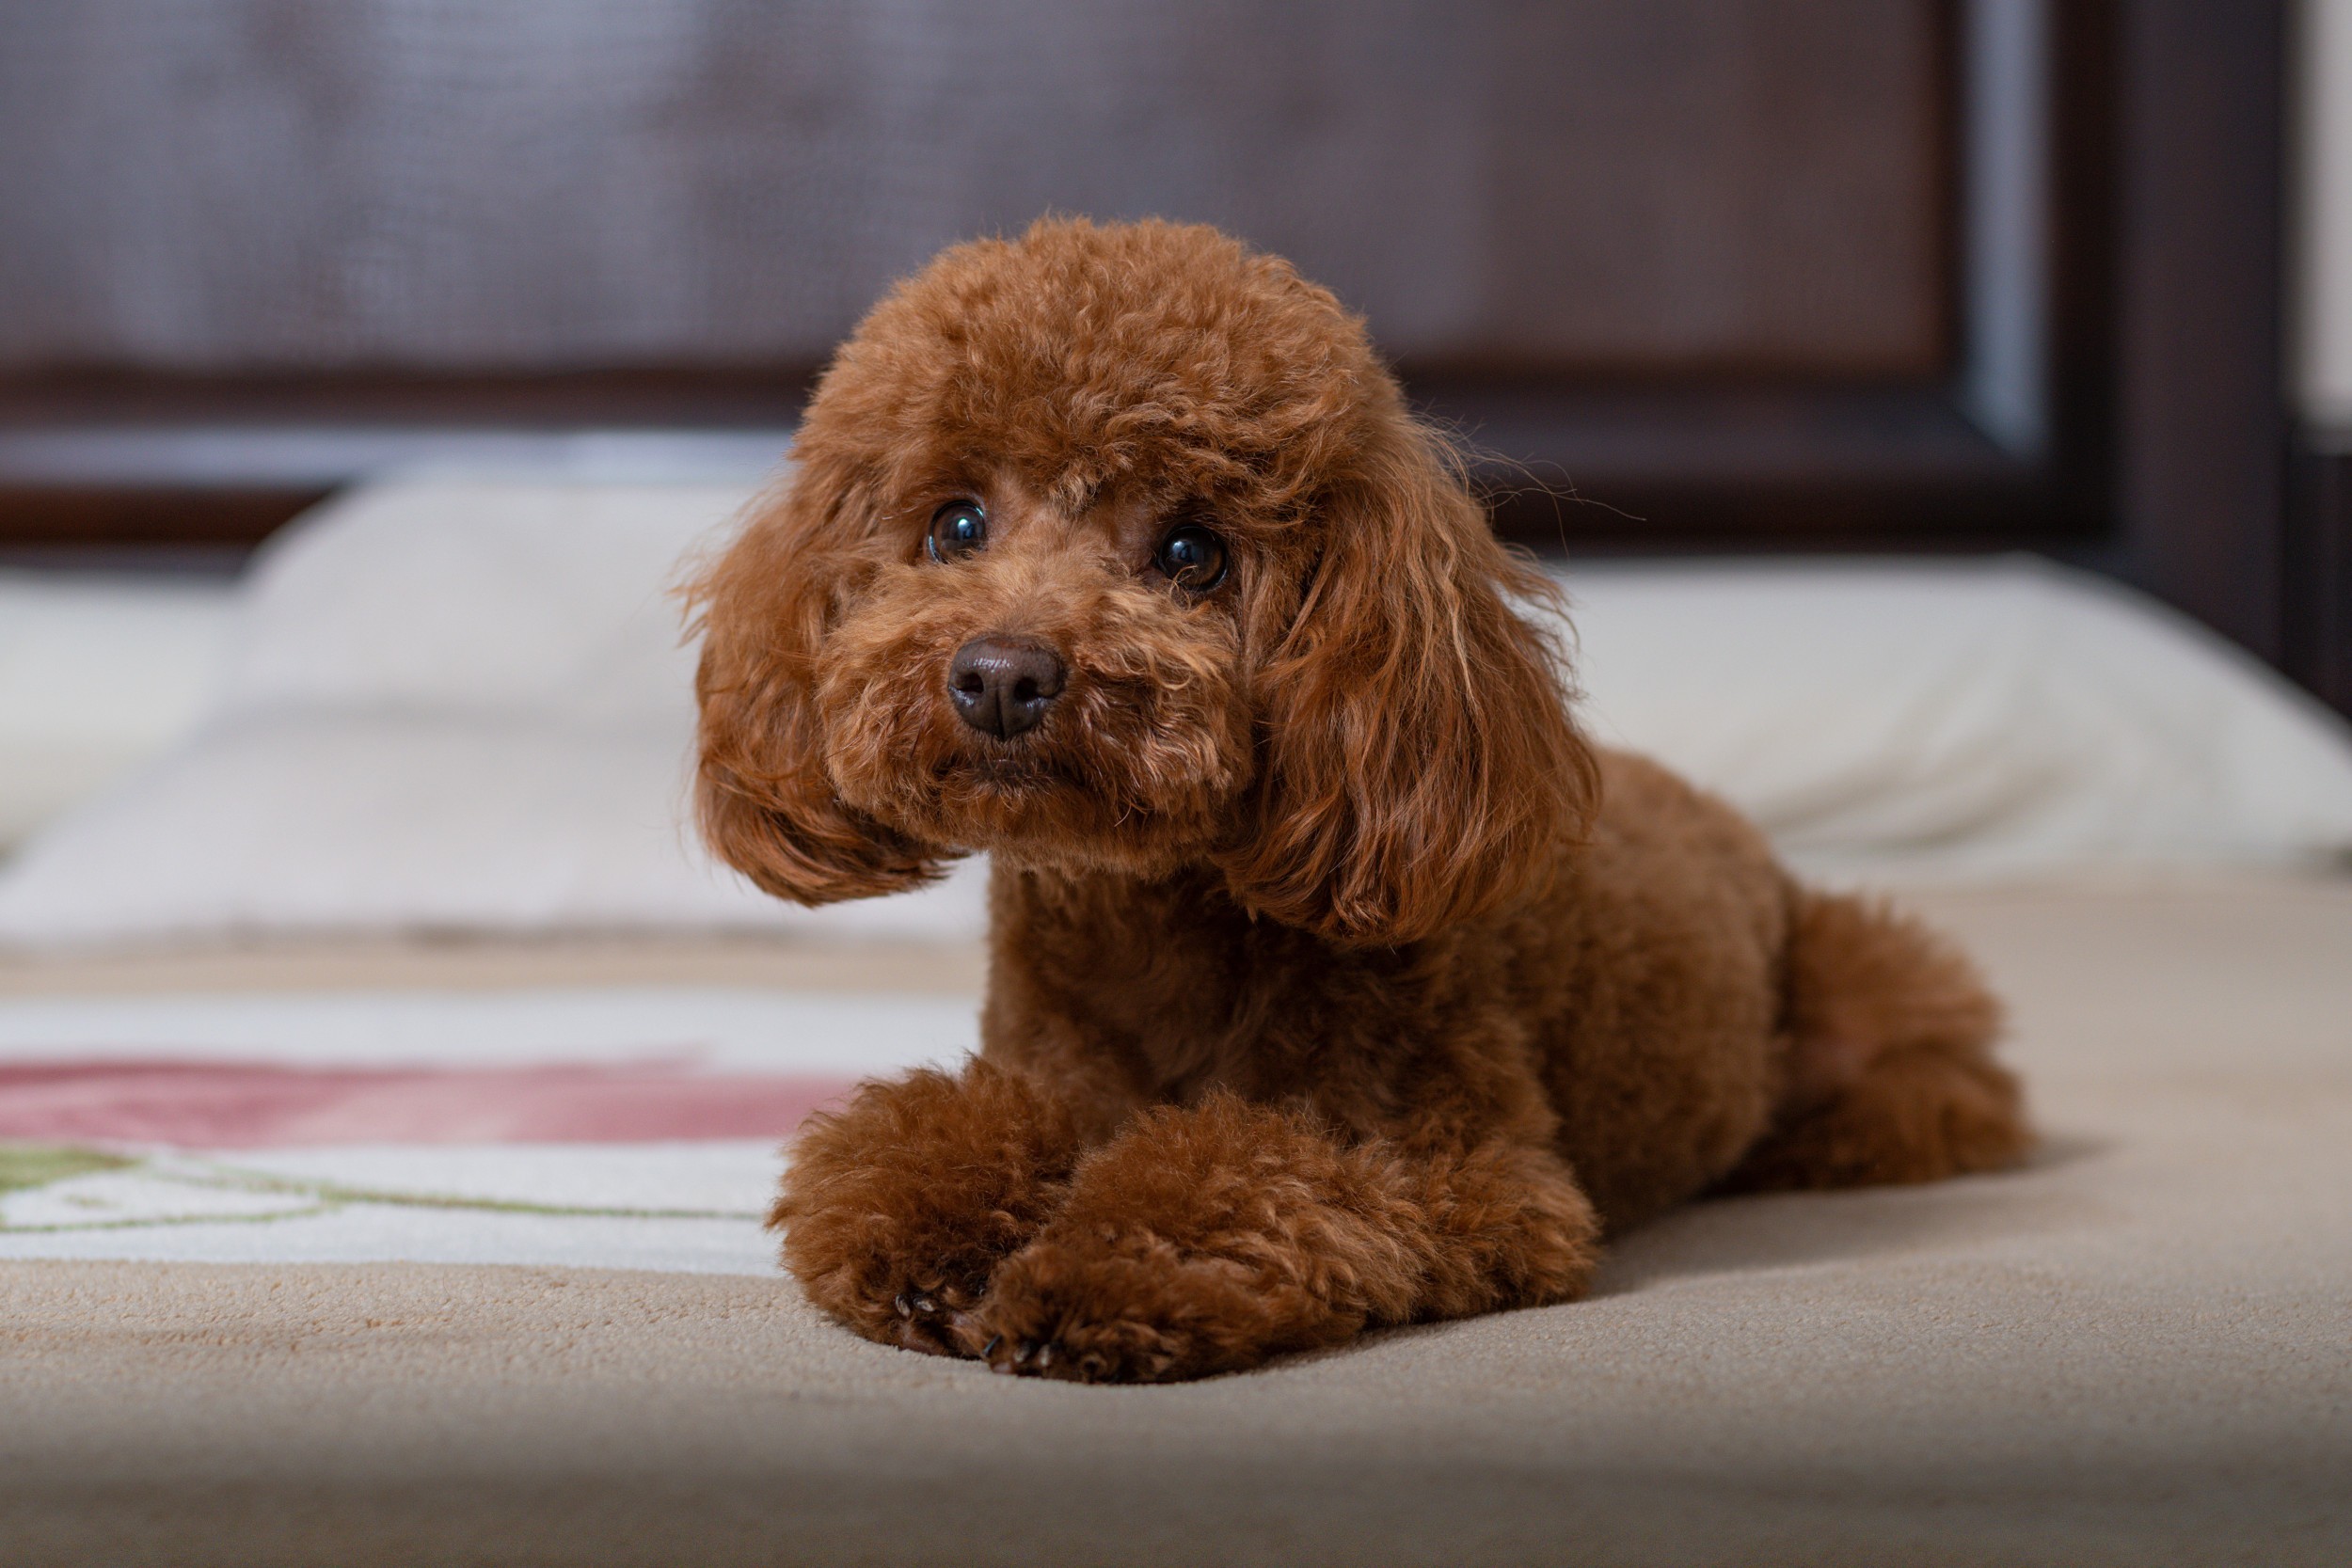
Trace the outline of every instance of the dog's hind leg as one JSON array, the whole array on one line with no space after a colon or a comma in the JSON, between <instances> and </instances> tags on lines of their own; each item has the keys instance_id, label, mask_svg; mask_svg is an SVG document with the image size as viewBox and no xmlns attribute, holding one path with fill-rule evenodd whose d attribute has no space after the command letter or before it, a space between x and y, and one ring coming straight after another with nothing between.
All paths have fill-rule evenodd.
<instances>
[{"instance_id":1,"label":"dog's hind leg","mask_svg":"<svg viewBox=\"0 0 2352 1568\"><path fill-rule=\"evenodd\" d=\"M1787 1086L1775 1125L1722 1185L1731 1191L1921 1182L2013 1164L2032 1144L2017 1081L1992 1057L2002 1011L1967 958L1911 918L1871 900L1797 890L1793 894L1786 1022Z\"/></svg>"}]
</instances>

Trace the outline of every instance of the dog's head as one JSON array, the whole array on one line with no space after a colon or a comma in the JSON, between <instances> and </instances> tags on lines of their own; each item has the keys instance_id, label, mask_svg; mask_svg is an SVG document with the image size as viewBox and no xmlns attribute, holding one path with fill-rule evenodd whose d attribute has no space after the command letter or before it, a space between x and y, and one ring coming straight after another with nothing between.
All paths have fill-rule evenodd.
<instances>
[{"instance_id":1,"label":"dog's head","mask_svg":"<svg viewBox=\"0 0 2352 1568\"><path fill-rule=\"evenodd\" d=\"M1507 602L1547 587L1495 543L1445 444L1411 417L1355 317L1287 266L1201 227L1050 221L1019 239L955 246L879 305L834 357L800 427L793 476L695 588L703 620L699 808L712 847L770 893L808 904L890 892L935 876L944 858L983 848L1012 863L1154 875L1207 864L1248 911L1348 942L1398 942L1431 933L1504 899L1585 816L1594 794L1594 764L1567 717L1549 645Z\"/></svg>"}]
</instances>

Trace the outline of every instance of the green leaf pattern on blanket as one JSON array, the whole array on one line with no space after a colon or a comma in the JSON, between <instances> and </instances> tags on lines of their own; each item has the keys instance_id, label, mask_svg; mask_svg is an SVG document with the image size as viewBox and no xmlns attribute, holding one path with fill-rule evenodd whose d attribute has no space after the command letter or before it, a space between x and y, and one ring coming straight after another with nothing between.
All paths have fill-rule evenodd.
<instances>
[{"instance_id":1,"label":"green leaf pattern on blanket","mask_svg":"<svg viewBox=\"0 0 2352 1568\"><path fill-rule=\"evenodd\" d=\"M136 1162L125 1157L74 1146L0 1143L0 1193L42 1186L60 1180L95 1172L126 1168Z\"/></svg>"},{"instance_id":2,"label":"green leaf pattern on blanket","mask_svg":"<svg viewBox=\"0 0 2352 1568\"><path fill-rule=\"evenodd\" d=\"M249 1224L305 1218L362 1205L548 1216L672 1220L758 1220L759 1213L735 1210L564 1205L455 1194L410 1192L358 1187L327 1180L289 1178L178 1155L142 1159L79 1147L0 1142L0 1234L53 1233L227 1223ZM63 1191L64 1202L90 1212L83 1218L25 1220L8 1212L8 1196L59 1187L79 1179L122 1173L137 1178L151 1205L160 1189L183 1195L185 1202L167 1205L169 1212L125 1214L103 1192Z\"/></svg>"}]
</instances>

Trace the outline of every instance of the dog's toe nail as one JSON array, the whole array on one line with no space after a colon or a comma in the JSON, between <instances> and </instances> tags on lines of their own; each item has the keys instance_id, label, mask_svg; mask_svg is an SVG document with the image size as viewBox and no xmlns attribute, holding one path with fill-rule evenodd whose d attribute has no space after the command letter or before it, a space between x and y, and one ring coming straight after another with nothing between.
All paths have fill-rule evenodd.
<instances>
[{"instance_id":1,"label":"dog's toe nail","mask_svg":"<svg viewBox=\"0 0 2352 1568\"><path fill-rule=\"evenodd\" d=\"M1041 1372L1047 1370L1053 1361L1056 1347L1051 1341L1037 1347L1032 1364L1036 1370Z\"/></svg>"},{"instance_id":2,"label":"dog's toe nail","mask_svg":"<svg viewBox=\"0 0 2352 1568\"><path fill-rule=\"evenodd\" d=\"M898 1315L902 1318L909 1318L913 1316L913 1310L909 1299L903 1292L894 1297L894 1307Z\"/></svg>"},{"instance_id":3,"label":"dog's toe nail","mask_svg":"<svg viewBox=\"0 0 2352 1568\"><path fill-rule=\"evenodd\" d=\"M911 1299L914 1312L927 1316L935 1316L940 1310L937 1301L930 1293L917 1293Z\"/></svg>"}]
</instances>

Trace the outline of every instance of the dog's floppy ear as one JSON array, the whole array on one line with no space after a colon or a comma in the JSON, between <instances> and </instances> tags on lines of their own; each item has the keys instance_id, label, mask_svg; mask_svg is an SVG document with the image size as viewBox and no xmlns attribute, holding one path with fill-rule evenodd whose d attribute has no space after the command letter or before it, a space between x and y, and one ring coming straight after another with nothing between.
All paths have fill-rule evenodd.
<instances>
[{"instance_id":1,"label":"dog's floppy ear","mask_svg":"<svg viewBox=\"0 0 2352 1568\"><path fill-rule=\"evenodd\" d=\"M811 905L898 891L935 878L941 869L933 853L844 806L824 768L822 736L813 708L817 655L841 603L870 568L837 527L848 483L822 457L803 460L780 499L755 515L739 537L686 592L705 638L696 684L700 707L696 806L703 837L713 852L771 895Z\"/></svg>"},{"instance_id":2,"label":"dog's floppy ear","mask_svg":"<svg viewBox=\"0 0 2352 1568\"><path fill-rule=\"evenodd\" d=\"M1549 869L1562 838L1581 834L1597 800L1597 763L1572 723L1551 640L1516 613L1505 594L1556 604L1556 589L1498 544L1443 441L1399 409L1385 420L1370 453L1323 502L1321 551L1289 630L1260 668L1257 691L1263 747L1254 836L1223 858L1232 893L1249 910L1351 944L1396 943L1422 938L1495 906Z\"/></svg>"}]
</instances>

